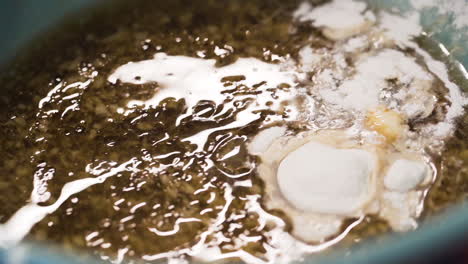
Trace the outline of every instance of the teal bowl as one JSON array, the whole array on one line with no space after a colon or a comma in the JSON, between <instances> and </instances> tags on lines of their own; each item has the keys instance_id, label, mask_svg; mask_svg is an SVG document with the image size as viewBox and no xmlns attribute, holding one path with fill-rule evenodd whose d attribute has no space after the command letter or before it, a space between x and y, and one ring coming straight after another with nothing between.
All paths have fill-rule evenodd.
<instances>
[{"instance_id":1,"label":"teal bowl","mask_svg":"<svg viewBox=\"0 0 468 264\"><path fill-rule=\"evenodd\" d=\"M376 244L365 242L356 249L348 249L323 256L306 259L304 263L336 264L341 263L351 264L398 263L412 263L423 255L426 259L440 255L454 247L464 247L468 236L468 206L463 203L449 208L442 214L426 221L415 231L402 235L388 235L383 239L383 243ZM42 1L32 0L25 0L19 1L7 0L0 2L0 31L2 35L0 42L0 66L6 65L18 52L22 48L28 45L33 39L57 24L67 16L85 8L91 8L98 2L90 0L46 0ZM449 57L458 61L458 66L468 80L468 76L463 66L468 67L468 0L410 0L368 0L369 4L376 7L404 13L415 9L411 3L419 5L416 11L420 12L421 23L428 34L447 48L454 51ZM26 243L15 248L4 250L0 249L0 263L30 264L87 263L98 262L80 254L73 256L62 254L59 245L39 245L32 243ZM100 1L98 5L104 5L106 1ZM466 263L461 260L455 263Z\"/></svg>"}]
</instances>

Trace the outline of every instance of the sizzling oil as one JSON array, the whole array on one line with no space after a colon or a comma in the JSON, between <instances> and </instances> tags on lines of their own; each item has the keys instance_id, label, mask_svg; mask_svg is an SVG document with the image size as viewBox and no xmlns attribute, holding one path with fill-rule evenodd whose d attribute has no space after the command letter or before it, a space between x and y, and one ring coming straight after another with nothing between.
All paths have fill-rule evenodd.
<instances>
[{"instance_id":1,"label":"sizzling oil","mask_svg":"<svg viewBox=\"0 0 468 264\"><path fill-rule=\"evenodd\" d=\"M229 64L239 57L254 57L269 62L274 61L274 55L295 57L304 43L325 47L332 44L313 27L302 23L296 32L290 32L291 13L300 2L262 1L197 2L182 1L142 2L132 4L130 13L126 4L112 10L95 11L89 20L79 25L73 24L58 30L52 44L31 50L30 54L7 69L2 75L0 150L2 157L2 178L0 182L0 222L4 222L30 198L34 177L46 182L41 204L48 205L55 203L65 183L112 171L116 167L130 161L130 165L103 182L72 196L59 209L35 226L28 238L58 242L69 248L88 248L103 259L114 259L121 255L149 260L171 256L163 253L189 248L201 242L216 241L224 253L244 251L261 259L267 251L269 237L265 233L275 227L258 222L259 212L246 210L246 204L254 200L261 201L263 184L253 169L258 161L246 151L246 141L259 131L261 122L270 115L287 114L262 111L258 120L239 129L224 130L211 134L202 152L194 152L195 147L182 139L211 128L217 128L233 121L238 110L232 109L219 117L224 106L202 101L196 107L194 113L176 125L176 120L188 110L184 100L165 99L156 109L137 109L127 116L116 114L118 108L126 106L129 100L151 99L158 87L157 83L139 85L107 83L106 77L118 66L128 61L148 59L156 52L197 57L201 51L206 58L215 58L219 66ZM465 197L468 189L468 156L466 148L467 115L460 120L454 137L450 139L440 161L439 176L427 199L425 212L429 215ZM387 223L369 217L348 235L350 240L388 231ZM219 57L214 51L221 47L231 47L233 51ZM283 218L287 224L288 219L282 212L269 212ZM240 245L238 237L245 237ZM49 93L55 87L57 92Z\"/></svg>"}]
</instances>

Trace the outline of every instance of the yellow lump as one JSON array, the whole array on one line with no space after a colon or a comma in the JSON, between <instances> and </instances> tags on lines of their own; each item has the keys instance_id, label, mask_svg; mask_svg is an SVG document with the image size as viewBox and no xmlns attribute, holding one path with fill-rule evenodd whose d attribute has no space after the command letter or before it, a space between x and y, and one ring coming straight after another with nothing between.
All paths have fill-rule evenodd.
<instances>
[{"instance_id":1,"label":"yellow lump","mask_svg":"<svg viewBox=\"0 0 468 264\"><path fill-rule=\"evenodd\" d=\"M404 120L402 116L398 113L394 111L383 106L378 107L368 111L365 122L365 126L370 129L375 131L386 138L387 143L391 143L398 139L402 133L404 129Z\"/></svg>"}]
</instances>

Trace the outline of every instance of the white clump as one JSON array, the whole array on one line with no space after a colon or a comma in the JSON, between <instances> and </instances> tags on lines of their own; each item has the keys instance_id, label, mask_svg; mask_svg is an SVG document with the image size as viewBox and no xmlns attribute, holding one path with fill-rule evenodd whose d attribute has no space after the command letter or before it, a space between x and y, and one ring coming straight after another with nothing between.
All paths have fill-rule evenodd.
<instances>
[{"instance_id":1,"label":"white clump","mask_svg":"<svg viewBox=\"0 0 468 264\"><path fill-rule=\"evenodd\" d=\"M366 4L362 2L357 2L350 0L335 0L331 2L317 7L312 6L306 2L302 3L298 10L297 9L293 16L301 22L311 21L314 26L323 28L324 35L331 39L336 40L344 39L357 34L361 33L369 28L375 20L374 16L371 12L367 12L364 14L366 8Z\"/></svg>"},{"instance_id":2,"label":"white clump","mask_svg":"<svg viewBox=\"0 0 468 264\"><path fill-rule=\"evenodd\" d=\"M343 220L349 217L361 217L370 203L369 202L375 191L375 178L380 166L380 160L374 147L370 145L362 146L341 131L333 131L329 130L316 132L308 131L294 136L284 135L274 140L260 156L262 161L257 168L259 176L265 183L265 192L264 201L267 209L279 209L284 211L292 221L293 227L292 234L301 239L308 242L321 242L338 233L342 227Z\"/></svg>"},{"instance_id":3,"label":"white clump","mask_svg":"<svg viewBox=\"0 0 468 264\"><path fill-rule=\"evenodd\" d=\"M283 136L286 131L286 127L282 127L274 126L276 127L271 127L263 130L256 135L252 140L248 146L249 153L256 155L265 152L265 151L271 144L274 140L282 136Z\"/></svg>"},{"instance_id":4,"label":"white clump","mask_svg":"<svg viewBox=\"0 0 468 264\"><path fill-rule=\"evenodd\" d=\"M369 187L371 175L375 169L375 157L370 153L366 151L358 149L339 149L321 144L316 142L309 142L289 154L281 163L278 169L278 185L284 196L297 208L305 211L318 213L344 215L349 214L357 210L363 206L369 197Z\"/></svg>"},{"instance_id":5,"label":"white clump","mask_svg":"<svg viewBox=\"0 0 468 264\"><path fill-rule=\"evenodd\" d=\"M384 178L384 184L387 189L394 191L402 192L406 192L411 190L415 188L424 181L427 176L429 171L427 165L420 161L416 161L404 159L398 159L392 164Z\"/></svg>"}]
</instances>

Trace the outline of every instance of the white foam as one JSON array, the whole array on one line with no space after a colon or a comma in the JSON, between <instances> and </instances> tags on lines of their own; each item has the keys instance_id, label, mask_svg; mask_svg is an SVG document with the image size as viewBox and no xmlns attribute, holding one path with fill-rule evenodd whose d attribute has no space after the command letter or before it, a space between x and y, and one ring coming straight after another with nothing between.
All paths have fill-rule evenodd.
<instances>
[{"instance_id":1,"label":"white foam","mask_svg":"<svg viewBox=\"0 0 468 264\"><path fill-rule=\"evenodd\" d=\"M375 18L370 12L365 14L366 4L362 2L358 2L350 0L335 0L325 4L315 7L304 1L294 13L295 18L302 22L309 21L315 26L324 28L323 33L329 38L337 40L346 38L359 33L366 29Z\"/></svg>"},{"instance_id":2,"label":"white foam","mask_svg":"<svg viewBox=\"0 0 468 264\"><path fill-rule=\"evenodd\" d=\"M300 62L302 67L302 70L308 72L313 70L315 66L319 63L322 57L320 54L315 53L313 49L311 47L307 46L306 46L299 51Z\"/></svg>"},{"instance_id":3,"label":"white foam","mask_svg":"<svg viewBox=\"0 0 468 264\"><path fill-rule=\"evenodd\" d=\"M386 36L400 45L405 45L411 41L413 37L420 35L422 31L422 28L419 24L419 13L413 13L405 17L400 16L391 14L384 12L379 13L379 27L385 31Z\"/></svg>"},{"instance_id":4,"label":"white foam","mask_svg":"<svg viewBox=\"0 0 468 264\"><path fill-rule=\"evenodd\" d=\"M356 69L357 73L351 78L345 81L336 89L321 89L318 93L328 102L344 108L348 110L363 111L368 109L377 107L380 103L380 94L384 88L388 86L386 80L396 78L404 84L409 85L408 89L416 90L420 88L418 85L411 85L414 80L419 80L428 81L432 80L432 76L424 70L417 64L413 58L408 57L401 52L389 49L385 49L378 53L377 55L363 58L356 63Z\"/></svg>"},{"instance_id":5,"label":"white foam","mask_svg":"<svg viewBox=\"0 0 468 264\"><path fill-rule=\"evenodd\" d=\"M444 138L448 136L453 132L454 128L454 121L457 117L461 116L464 112L464 106L468 104L468 98L462 93L460 88L456 84L451 81L449 77L447 68L442 62L434 60L427 52L421 49L415 45L411 46L424 58L424 61L429 71L440 79L448 90L446 97L450 102L450 104L447 108L447 112L443 121L440 122L433 125L427 125L424 129L428 135L432 135L438 138Z\"/></svg>"}]
</instances>

